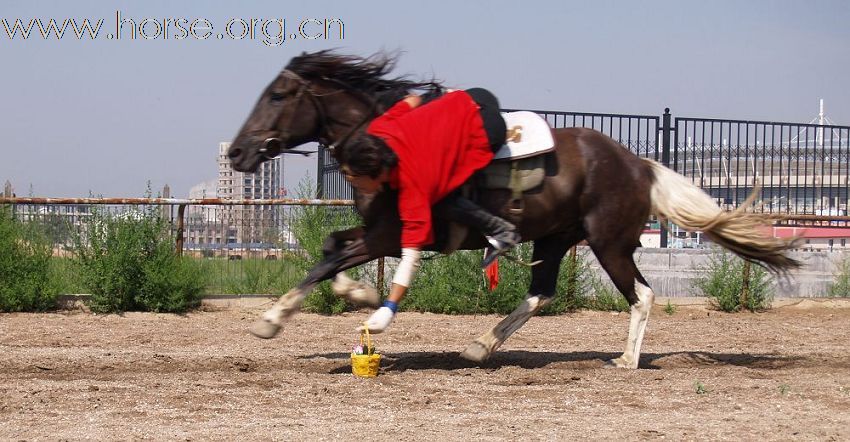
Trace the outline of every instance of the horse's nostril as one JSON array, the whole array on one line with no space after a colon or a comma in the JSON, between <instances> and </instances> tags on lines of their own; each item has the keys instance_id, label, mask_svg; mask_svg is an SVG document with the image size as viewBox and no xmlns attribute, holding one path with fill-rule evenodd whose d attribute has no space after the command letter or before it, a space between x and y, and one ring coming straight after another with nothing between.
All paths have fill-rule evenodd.
<instances>
[{"instance_id":1,"label":"horse's nostril","mask_svg":"<svg viewBox=\"0 0 850 442\"><path fill-rule=\"evenodd\" d=\"M242 150L238 148L232 148L228 151L228 155L230 159L235 159L240 157L242 153Z\"/></svg>"}]
</instances>

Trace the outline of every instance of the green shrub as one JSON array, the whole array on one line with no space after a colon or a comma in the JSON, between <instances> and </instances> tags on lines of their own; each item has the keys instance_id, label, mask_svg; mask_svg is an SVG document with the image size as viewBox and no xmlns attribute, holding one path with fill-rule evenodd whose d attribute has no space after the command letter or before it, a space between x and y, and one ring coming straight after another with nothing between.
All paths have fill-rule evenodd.
<instances>
[{"instance_id":1,"label":"green shrub","mask_svg":"<svg viewBox=\"0 0 850 442\"><path fill-rule=\"evenodd\" d=\"M491 293L485 287L486 283L480 265L483 255L481 251L459 251L449 255L429 255L422 262L414 281L400 307L403 310L450 314L481 313L501 313L512 310L524 296L525 291L507 290L504 286L513 284L515 276L506 275L515 273L511 266L505 264L503 259L499 263L500 283L497 289ZM518 279L523 279L523 275L519 275Z\"/></svg>"},{"instance_id":2,"label":"green shrub","mask_svg":"<svg viewBox=\"0 0 850 442\"><path fill-rule=\"evenodd\" d=\"M745 309L751 311L759 311L768 309L773 298L773 288L767 272L762 267L755 265L750 265L747 294L743 306L742 301L744 285L745 261L724 250L717 249L710 257L709 264L702 268L703 276L694 281L694 286L701 295L709 297L714 307L725 312L735 312Z\"/></svg>"},{"instance_id":3,"label":"green shrub","mask_svg":"<svg viewBox=\"0 0 850 442\"><path fill-rule=\"evenodd\" d=\"M499 286L491 293L487 288L487 282L480 267L483 251L458 251L449 256L439 256L424 261L413 285L401 306L403 310L422 311L453 314L509 314L520 304L527 294L532 272L529 267L503 258L499 260ZM558 278L556 293L551 303L540 312L545 315L559 314L578 309L628 311L629 307L624 297L609 285L604 284L591 268L586 257L586 252L581 252L574 259L568 256L562 260ZM533 246L530 242L519 246L510 253L525 262L531 262Z\"/></svg>"},{"instance_id":4,"label":"green shrub","mask_svg":"<svg viewBox=\"0 0 850 442\"><path fill-rule=\"evenodd\" d=\"M667 303L664 308L664 312L668 315L672 316L677 311L677 307L670 302L668 299Z\"/></svg>"},{"instance_id":5,"label":"green shrub","mask_svg":"<svg viewBox=\"0 0 850 442\"><path fill-rule=\"evenodd\" d=\"M603 281L599 276L595 276L592 282L593 294L584 298L584 303L581 307L590 310L607 311L626 312L630 311L630 306L625 298L614 286Z\"/></svg>"},{"instance_id":6,"label":"green shrub","mask_svg":"<svg viewBox=\"0 0 850 442\"><path fill-rule=\"evenodd\" d=\"M122 215L112 216L95 211L87 221L84 231L76 236L75 261L79 268L84 287L93 295L88 304L94 312L152 311L161 312L183 312L198 305L204 285L204 274L199 263L191 259L178 257L174 248L175 240L166 222L155 208L129 212Z\"/></svg>"},{"instance_id":7,"label":"green shrub","mask_svg":"<svg viewBox=\"0 0 850 442\"><path fill-rule=\"evenodd\" d=\"M828 291L828 296L833 297L850 297L850 258L846 258L839 263L835 279L832 284L830 284Z\"/></svg>"},{"instance_id":8,"label":"green shrub","mask_svg":"<svg viewBox=\"0 0 850 442\"><path fill-rule=\"evenodd\" d=\"M51 289L49 272L52 251L50 243L42 231L32 224L24 224L14 219L9 206L0 206L0 311L42 311L56 307L57 292Z\"/></svg>"}]
</instances>

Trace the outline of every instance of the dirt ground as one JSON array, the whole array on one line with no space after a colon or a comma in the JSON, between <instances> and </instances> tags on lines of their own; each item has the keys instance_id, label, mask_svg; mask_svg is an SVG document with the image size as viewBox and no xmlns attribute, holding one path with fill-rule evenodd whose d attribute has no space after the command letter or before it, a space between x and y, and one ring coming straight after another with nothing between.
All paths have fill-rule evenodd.
<instances>
[{"instance_id":1,"label":"dirt ground","mask_svg":"<svg viewBox=\"0 0 850 442\"><path fill-rule=\"evenodd\" d=\"M245 331L260 309L201 312L182 316L158 314L94 315L80 312L0 315L0 440L118 439L187 440L545 440L607 439L622 440L850 440L850 308L828 308L800 305L758 314L725 314L696 307L681 307L672 316L657 308L651 317L639 370L603 369L604 360L620 355L627 331L628 315L594 312L532 318L485 366L475 366L457 357L468 342L494 325L501 318L402 313L388 333L377 336L378 350L385 355L380 375L372 380L351 376L349 353L357 337L354 328L369 314L365 311L331 318L300 313L276 340L258 340Z\"/></svg>"}]
</instances>

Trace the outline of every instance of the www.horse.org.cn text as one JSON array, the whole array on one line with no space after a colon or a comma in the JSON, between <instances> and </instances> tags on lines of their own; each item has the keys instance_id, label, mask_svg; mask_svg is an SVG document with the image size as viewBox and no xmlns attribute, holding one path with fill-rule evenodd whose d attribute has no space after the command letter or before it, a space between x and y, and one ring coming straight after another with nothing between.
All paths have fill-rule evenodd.
<instances>
[{"instance_id":1,"label":"www.horse.org.cn text","mask_svg":"<svg viewBox=\"0 0 850 442\"><path fill-rule=\"evenodd\" d=\"M104 39L116 41L125 40L141 41L158 40L244 40L258 41L267 46L280 46L287 42L299 40L344 40L344 21L338 18L307 18L294 20L282 18L231 18L219 25L205 18L137 18L126 16L119 9L110 24L106 19L48 18L0 18L3 29L2 38L10 40L27 40L31 39L52 40L61 40L65 39L86 40Z\"/></svg>"}]
</instances>

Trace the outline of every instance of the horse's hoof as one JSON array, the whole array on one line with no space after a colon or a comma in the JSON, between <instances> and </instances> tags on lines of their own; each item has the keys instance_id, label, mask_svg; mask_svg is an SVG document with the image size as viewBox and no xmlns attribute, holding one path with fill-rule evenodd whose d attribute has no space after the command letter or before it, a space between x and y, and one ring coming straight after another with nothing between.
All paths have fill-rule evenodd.
<instances>
[{"instance_id":1,"label":"horse's hoof","mask_svg":"<svg viewBox=\"0 0 850 442\"><path fill-rule=\"evenodd\" d=\"M250 333L255 336L259 338L268 339L273 338L277 334L281 327L280 325L276 325L265 319L261 318L254 322L249 329Z\"/></svg>"},{"instance_id":2,"label":"horse's hoof","mask_svg":"<svg viewBox=\"0 0 850 442\"><path fill-rule=\"evenodd\" d=\"M358 281L353 280L343 273L340 273L331 283L332 290L338 296L343 297L354 305L368 307L376 309L381 306L381 300L380 295L376 289L368 284Z\"/></svg>"},{"instance_id":3,"label":"horse's hoof","mask_svg":"<svg viewBox=\"0 0 850 442\"><path fill-rule=\"evenodd\" d=\"M629 369L638 368L635 366L633 366L625 361L621 358L616 358L606 362L603 366L603 368L610 369L614 369L618 368L623 369Z\"/></svg>"},{"instance_id":4,"label":"horse's hoof","mask_svg":"<svg viewBox=\"0 0 850 442\"><path fill-rule=\"evenodd\" d=\"M349 294L348 299L353 303L360 306L364 306L376 309L381 306L381 299L376 289L364 283L362 286L350 291Z\"/></svg>"},{"instance_id":5,"label":"horse's hoof","mask_svg":"<svg viewBox=\"0 0 850 442\"><path fill-rule=\"evenodd\" d=\"M480 363L484 361L490 357L490 352L486 349L484 345L474 340L461 354L460 352L460 357L473 362Z\"/></svg>"}]
</instances>

